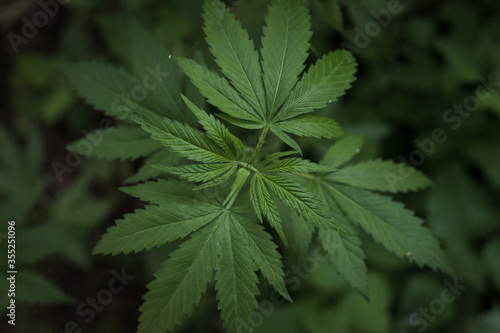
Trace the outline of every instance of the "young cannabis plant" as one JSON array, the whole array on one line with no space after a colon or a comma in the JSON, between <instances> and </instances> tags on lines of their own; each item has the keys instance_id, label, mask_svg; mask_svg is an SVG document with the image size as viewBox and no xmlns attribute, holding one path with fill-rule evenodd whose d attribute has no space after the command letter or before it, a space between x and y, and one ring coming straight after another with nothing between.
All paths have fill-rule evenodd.
<instances>
[{"instance_id":1,"label":"young cannabis plant","mask_svg":"<svg viewBox=\"0 0 500 333\"><path fill-rule=\"evenodd\" d=\"M358 225L390 251L421 266L425 264L435 269L449 270L436 240L413 213L389 198L372 192L404 192L429 186L430 181L416 170L387 161L375 160L339 169L360 149L362 141L359 137L347 137L333 145L319 164L302 158L301 149L292 136L322 138L338 138L344 134L336 121L312 113L341 97L353 81L357 63L349 52L340 50L326 54L304 72L311 34L309 13L301 0L276 0L270 5L263 33L260 56L247 32L220 0L207 0L203 15L206 40L220 71L210 70L202 63L179 56L169 56L165 49L142 31L132 32L130 56L136 76L129 75L123 71L92 63L67 66L69 78L88 101L109 114L126 108L129 116L88 155L103 158L136 158L147 156L146 164L154 168L133 177L132 181L158 177L161 172L169 176L126 188L125 192L151 204L126 216L107 231L95 248L95 253L110 254L138 252L181 239L186 239L167 259L148 287L141 310L139 332L171 332L191 311L214 278L221 317L228 332L250 332L252 312L258 307L256 297L259 293L257 270L285 298L289 300L280 254L266 226L273 228L285 245L292 242L306 249L317 230L318 239L338 271L351 286L367 298L367 278L363 251L356 233ZM139 104L129 100L118 108L114 100L118 95L122 99L144 73L144 67L157 65L169 73L169 79ZM219 113L215 116L205 111L191 88L181 97L174 61L191 80L195 87ZM219 118L240 128L259 131L258 142L251 148L230 131ZM269 137L276 137L293 150L270 151ZM178 120L189 119L186 112L192 112L199 125L194 127ZM395 178L402 167L411 173L405 178ZM293 212L291 219L281 219L284 208ZM80 140L69 148L76 151ZM144 130L133 126L129 117Z\"/></svg>"}]
</instances>

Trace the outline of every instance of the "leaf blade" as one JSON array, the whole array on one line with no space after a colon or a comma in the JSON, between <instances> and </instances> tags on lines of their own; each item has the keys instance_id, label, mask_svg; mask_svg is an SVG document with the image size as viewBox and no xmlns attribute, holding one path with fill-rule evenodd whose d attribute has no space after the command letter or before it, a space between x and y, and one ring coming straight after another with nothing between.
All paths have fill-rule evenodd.
<instances>
[{"instance_id":1,"label":"leaf blade","mask_svg":"<svg viewBox=\"0 0 500 333\"><path fill-rule=\"evenodd\" d=\"M145 132L140 127L116 126L118 127L109 129L105 132L99 129L87 134L85 137L68 145L67 149L73 152L81 154L87 157L93 157L99 159L105 159L109 160L118 159L122 160L135 159L148 155L158 150L161 146L156 142L151 140ZM89 150L83 147L91 147Z\"/></svg>"},{"instance_id":2,"label":"leaf blade","mask_svg":"<svg viewBox=\"0 0 500 333\"><path fill-rule=\"evenodd\" d=\"M305 67L304 63L308 56L309 42L311 35L310 28L311 26L309 13L305 6L298 0L279 0L273 2L269 8L263 33L261 53L264 83L268 98L267 107L271 117L285 100L298 80L298 77Z\"/></svg>"},{"instance_id":3,"label":"leaf blade","mask_svg":"<svg viewBox=\"0 0 500 333\"><path fill-rule=\"evenodd\" d=\"M326 138L339 138L345 134L338 123L332 119L316 115L308 115L310 114L300 116L273 124L272 126L286 132L303 137Z\"/></svg>"},{"instance_id":4,"label":"leaf blade","mask_svg":"<svg viewBox=\"0 0 500 333\"><path fill-rule=\"evenodd\" d=\"M427 228L422 226L422 220L414 216L413 212L407 209L401 204L393 201L389 198L368 191L337 184L333 185L323 181L323 185L353 223L358 224L378 242L401 258L408 258L411 262L415 262L420 266L426 265L435 270L439 269L445 272L451 271L444 254L440 248L438 242Z\"/></svg>"},{"instance_id":5,"label":"leaf blade","mask_svg":"<svg viewBox=\"0 0 500 333\"><path fill-rule=\"evenodd\" d=\"M215 276L218 306L221 311L221 317L228 332L235 333L245 329L249 329L251 320L251 316L254 310L257 306L255 295L260 294L257 287L258 279L255 273L257 267L252 259L252 254L249 249L247 240L242 234L241 226L229 212L224 215L224 222L219 229L217 236L217 243L220 244L220 254Z\"/></svg>"},{"instance_id":6,"label":"leaf blade","mask_svg":"<svg viewBox=\"0 0 500 333\"><path fill-rule=\"evenodd\" d=\"M278 234L287 247L288 243L283 231L283 230L281 217L278 208L276 204L272 198L267 188L262 179L262 177L257 174L252 178L251 185L250 195L253 207L260 220L262 215L266 218L273 229L275 229Z\"/></svg>"},{"instance_id":7,"label":"leaf blade","mask_svg":"<svg viewBox=\"0 0 500 333\"><path fill-rule=\"evenodd\" d=\"M283 270L283 264L281 261L281 256L277 249L278 246L272 241L271 235L268 234L261 225L255 223L242 215L233 213L233 215L242 227L242 229L247 235L248 242L254 254L253 258L258 268L273 287L287 300L292 301L286 287L284 279L285 274Z\"/></svg>"},{"instance_id":8,"label":"leaf blade","mask_svg":"<svg viewBox=\"0 0 500 333\"><path fill-rule=\"evenodd\" d=\"M329 102L337 101L337 98L345 94L345 91L351 87L351 83L355 80L356 64L354 57L347 50L337 50L326 55L309 68L308 72L304 74L280 112L276 115L276 120L284 120L325 107Z\"/></svg>"},{"instance_id":9,"label":"leaf blade","mask_svg":"<svg viewBox=\"0 0 500 333\"><path fill-rule=\"evenodd\" d=\"M214 142L208 138L203 136L200 132L189 126L167 118L151 117L139 114L135 114L133 118L144 130L150 133L152 138L159 141L163 145L169 147L171 151L178 153L181 156L199 162L226 162L231 161L231 157L219 147Z\"/></svg>"},{"instance_id":10,"label":"leaf blade","mask_svg":"<svg viewBox=\"0 0 500 333\"><path fill-rule=\"evenodd\" d=\"M143 210L136 210L134 214L126 214L123 220L117 220L115 226L108 228L106 233L102 237L94 249L93 253L110 254L115 255L119 253L127 254L132 252L137 253L143 250L148 250L154 247L158 247L164 244L186 236L217 218L221 213L220 209L215 206L192 201L191 204L179 205L175 205L164 203L159 206L148 206Z\"/></svg>"},{"instance_id":11,"label":"leaf blade","mask_svg":"<svg viewBox=\"0 0 500 333\"><path fill-rule=\"evenodd\" d=\"M350 135L344 137L331 146L330 147L324 156L320 161L320 165L326 165L332 167L338 167L343 164L349 161L355 155L360 152L364 140L362 136L358 135Z\"/></svg>"},{"instance_id":12,"label":"leaf blade","mask_svg":"<svg viewBox=\"0 0 500 333\"><path fill-rule=\"evenodd\" d=\"M415 191L432 185L432 182L424 174L412 167L401 164L397 164L392 161L378 159L371 160L348 166L335 173L328 175L327 178L336 182L349 185L363 189L394 193L401 192Z\"/></svg>"},{"instance_id":13,"label":"leaf blade","mask_svg":"<svg viewBox=\"0 0 500 333\"><path fill-rule=\"evenodd\" d=\"M333 263L337 271L350 285L354 289L368 300L368 283L367 268L364 260L365 256L361 246L361 241L355 234L352 228L349 229L350 235L330 229L320 228L318 237L323 248L328 252L331 263Z\"/></svg>"},{"instance_id":14,"label":"leaf blade","mask_svg":"<svg viewBox=\"0 0 500 333\"><path fill-rule=\"evenodd\" d=\"M240 139L231 134L229 131L220 121L199 108L183 95L182 96L184 101L195 115L202 126L205 130L208 136L228 153L231 154L234 159L239 159L243 151L243 144Z\"/></svg>"},{"instance_id":15,"label":"leaf blade","mask_svg":"<svg viewBox=\"0 0 500 333\"><path fill-rule=\"evenodd\" d=\"M321 227L338 229L338 225L333 221L333 217L327 208L326 205L310 192L300 185L291 181L286 178L278 176L263 174L262 178L264 182L284 203L307 221Z\"/></svg>"},{"instance_id":16,"label":"leaf blade","mask_svg":"<svg viewBox=\"0 0 500 333\"><path fill-rule=\"evenodd\" d=\"M191 313L193 306L197 304L201 296L206 290L207 285L211 280L217 262L216 253L215 234L220 222L214 220L211 224L198 231L188 240L181 245L163 264L161 269L155 274L157 278L147 286L149 290L144 297L145 302L140 308L141 314L139 320L138 332L147 333L173 330L183 318L187 314Z\"/></svg>"},{"instance_id":17,"label":"leaf blade","mask_svg":"<svg viewBox=\"0 0 500 333\"><path fill-rule=\"evenodd\" d=\"M230 84L227 80L215 72L210 70L205 66L194 61L183 57L176 56L175 59L186 75L191 79L193 83L207 99L209 103L216 107L221 111L234 118L239 119L258 124L263 122L251 105L239 95L239 94Z\"/></svg>"},{"instance_id":18,"label":"leaf blade","mask_svg":"<svg viewBox=\"0 0 500 333\"><path fill-rule=\"evenodd\" d=\"M210 51L215 57L215 61L220 67L225 76L229 79L234 87L240 92L243 97L254 109L257 113L260 119L264 119L265 115L264 94L259 57L252 40L251 41L246 30L242 28L241 24L225 6L221 1L207 1L204 7L204 31L206 35L206 40L210 47Z\"/></svg>"}]
</instances>

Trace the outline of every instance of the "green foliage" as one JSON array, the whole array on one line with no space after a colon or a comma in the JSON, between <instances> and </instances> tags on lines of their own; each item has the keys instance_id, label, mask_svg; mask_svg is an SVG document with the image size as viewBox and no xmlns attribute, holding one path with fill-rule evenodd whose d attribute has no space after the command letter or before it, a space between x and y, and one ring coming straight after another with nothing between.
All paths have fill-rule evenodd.
<instances>
[{"instance_id":1,"label":"green foliage","mask_svg":"<svg viewBox=\"0 0 500 333\"><path fill-rule=\"evenodd\" d=\"M80 269L89 269L90 260L82 240L93 226L101 221L108 214L110 207L109 202L101 201L89 195L88 190L89 184L96 173L95 165L90 167L78 178L52 199L47 198L45 191L50 178L42 169L43 163L44 141L38 131L31 131L24 145L17 143L15 135L1 127L0 132L0 151L2 151L0 166L0 198L2 202L0 206L0 216L5 221L15 221L15 269L8 268L6 259L0 263L1 272L0 289L7 294L8 288L6 271L16 270L16 301L23 305L36 304L71 304L77 300L69 295L40 269L51 258L57 258L58 266L65 262ZM7 254L7 240L0 236L0 249ZM8 298L3 296L1 302L3 314L7 306Z\"/></svg>"},{"instance_id":2,"label":"green foliage","mask_svg":"<svg viewBox=\"0 0 500 333\"><path fill-rule=\"evenodd\" d=\"M309 12L301 0L276 0L270 5L262 38L261 58L250 36L233 14L219 0L207 0L203 8L204 31L209 48L219 68L211 70L202 62L171 54L140 28L131 35L129 51L133 74L111 66L94 63L73 64L65 67L71 82L83 97L96 108L118 118L118 126L90 156L113 159L136 159L145 156L148 169L140 170L129 182L158 178L161 172L178 177L181 181L163 178L129 187L124 191L150 204L119 220L107 231L94 249L94 253L111 254L139 252L174 242L181 243L155 274L156 279L150 283L141 308L139 332L171 331L189 315L214 278L219 311L229 333L251 330L252 313L257 309L257 296L260 292L258 272L285 298L290 300L278 246L269 232L276 232L285 246L289 244L305 251L313 241L319 243L338 272L357 292L368 298L368 277L359 229L364 230L390 251L419 265L446 272L450 269L437 241L414 213L390 198L369 191L406 192L428 187L432 183L421 173L413 169L410 177L401 177L398 173L403 166L389 161L373 160L338 169L358 152L362 145L362 137L350 136L331 146L320 163L290 155L303 153L295 137L340 138L344 133L335 120L312 113L338 100L355 80L356 62L352 54L344 50L330 52L305 69L311 35ZM176 62L213 108L215 115L235 126L236 130L260 130L256 144L244 142L200 104L181 94L181 80L172 61ZM169 79L139 102L125 97L142 82L145 66L162 68ZM198 123L193 124L183 110L190 110ZM283 144L293 147L294 151L281 151ZM350 300L346 306L352 308L358 303ZM267 232L265 221L273 230ZM150 134L149 140L140 131ZM78 147L78 141L69 147Z\"/></svg>"},{"instance_id":3,"label":"green foliage","mask_svg":"<svg viewBox=\"0 0 500 333\"><path fill-rule=\"evenodd\" d=\"M118 159L122 160L129 159L135 159L146 156L155 152L161 147L158 143L150 140L147 134L138 127L120 126L115 128L111 132L104 135L101 130L97 130L88 134L86 137L73 143L67 147L69 151L78 152L79 144L90 140L91 137L97 137L102 136L102 140L99 144L94 146L89 152L80 152L87 157L93 157L99 159L109 159L107 160Z\"/></svg>"},{"instance_id":4,"label":"green foliage","mask_svg":"<svg viewBox=\"0 0 500 333\"><path fill-rule=\"evenodd\" d=\"M266 24L263 30L262 47L261 51L262 55L262 65L264 76L263 78L268 98L267 108L269 115L274 115L286 99L297 82L300 75L304 69L304 63L308 56L309 42L311 35L310 29L311 25L307 9L297 1L274 1L269 8L269 12L266 18Z\"/></svg>"}]
</instances>

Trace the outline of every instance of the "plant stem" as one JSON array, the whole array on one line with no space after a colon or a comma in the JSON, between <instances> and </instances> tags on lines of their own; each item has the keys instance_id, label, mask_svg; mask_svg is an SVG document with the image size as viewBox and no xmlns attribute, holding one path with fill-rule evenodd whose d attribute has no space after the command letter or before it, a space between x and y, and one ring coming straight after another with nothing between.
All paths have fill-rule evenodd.
<instances>
[{"instance_id":1,"label":"plant stem","mask_svg":"<svg viewBox=\"0 0 500 333\"><path fill-rule=\"evenodd\" d=\"M239 194L243 186L243 183L232 196L229 202L227 203L226 208L227 209L229 210L231 208Z\"/></svg>"},{"instance_id":2,"label":"plant stem","mask_svg":"<svg viewBox=\"0 0 500 333\"><path fill-rule=\"evenodd\" d=\"M248 161L249 161L250 164L256 163L258 155L261 149L265 142L265 139L269 129L268 126L265 126L262 131L259 138L258 142Z\"/></svg>"},{"instance_id":3,"label":"plant stem","mask_svg":"<svg viewBox=\"0 0 500 333\"><path fill-rule=\"evenodd\" d=\"M308 174L304 173L294 173L298 175L298 176L302 176L301 177L313 180L317 178L315 175Z\"/></svg>"}]
</instances>

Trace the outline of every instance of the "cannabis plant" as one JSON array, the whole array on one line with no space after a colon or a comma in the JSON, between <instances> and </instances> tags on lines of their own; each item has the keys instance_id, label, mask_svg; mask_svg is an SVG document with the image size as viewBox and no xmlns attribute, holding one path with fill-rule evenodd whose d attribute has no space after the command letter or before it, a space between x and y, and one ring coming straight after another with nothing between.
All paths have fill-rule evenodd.
<instances>
[{"instance_id":1,"label":"cannabis plant","mask_svg":"<svg viewBox=\"0 0 500 333\"><path fill-rule=\"evenodd\" d=\"M405 192L427 187L432 183L421 173L410 167L378 159L343 167L362 147L362 137L345 136L330 147L322 159L315 162L304 158L296 138L338 139L344 134L338 123L331 119L314 113L345 94L355 79L356 61L346 49L327 53L306 69L311 31L309 11L301 0L274 0L269 7L259 53L245 29L220 0L207 0L204 6L203 20L207 44L218 68L210 70L203 61L172 55L144 31L138 28L132 31L129 53L134 73L95 63L72 64L65 67L71 82L92 105L120 120L114 130L104 134L100 143L85 153L98 158L133 159L145 157L145 166L127 182L156 179L122 189L127 193L149 203L145 208L126 215L107 231L94 249L94 253L111 254L138 252L183 239L178 249L171 253L148 287L141 310L139 332L170 332L189 315L211 281L215 280L216 296L221 317L228 332L250 332L252 314L257 306L259 273L286 299L291 301L286 284L278 245L285 247L293 244L306 250L315 236L340 275L363 296L368 297L367 270L358 230L362 229L390 251L419 265L449 271L448 266L437 241L414 213L389 197L372 192ZM158 87L148 89L146 98L132 98L152 70L168 74ZM179 67L190 80L183 95ZM83 140L69 147L78 152ZM256 137L254 142L244 139L250 136Z\"/></svg>"}]
</instances>

